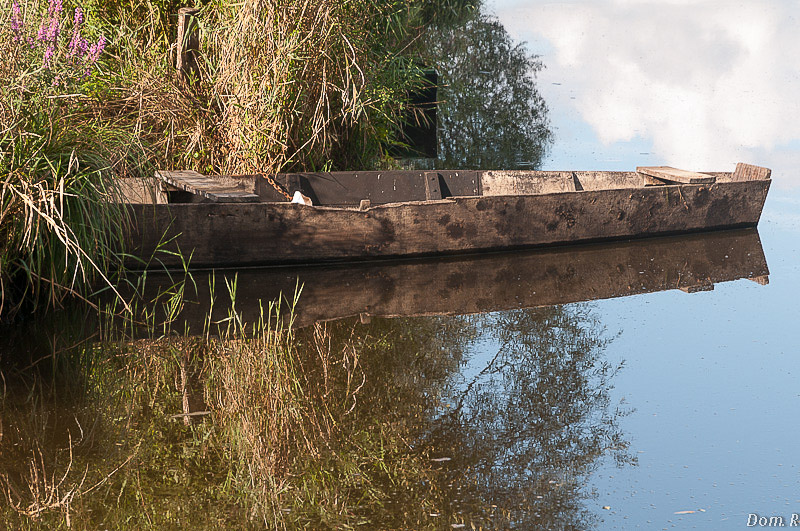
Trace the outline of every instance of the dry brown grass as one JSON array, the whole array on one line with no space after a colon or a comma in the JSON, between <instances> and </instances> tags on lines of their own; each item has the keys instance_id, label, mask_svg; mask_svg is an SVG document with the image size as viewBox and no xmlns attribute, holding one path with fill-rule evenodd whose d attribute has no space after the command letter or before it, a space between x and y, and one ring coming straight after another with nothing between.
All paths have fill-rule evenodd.
<instances>
[{"instance_id":1,"label":"dry brown grass","mask_svg":"<svg viewBox=\"0 0 800 531\"><path fill-rule=\"evenodd\" d=\"M407 88L416 82L415 69L398 54L416 35L398 21L410 7L391 2L320 0L252 0L241 3L218 1L203 9L198 16L201 32L200 78L188 87L178 83L172 66L174 48L161 36L143 27L155 27L160 14L156 11L136 21L142 28L120 26L119 31L129 40L117 42L115 63L126 66L114 91L94 107L94 112L105 120L119 120L146 140L156 165L227 174L270 173L289 168L318 169L329 165L374 164L381 158L381 141L393 127L403 106Z\"/></svg>"}]
</instances>

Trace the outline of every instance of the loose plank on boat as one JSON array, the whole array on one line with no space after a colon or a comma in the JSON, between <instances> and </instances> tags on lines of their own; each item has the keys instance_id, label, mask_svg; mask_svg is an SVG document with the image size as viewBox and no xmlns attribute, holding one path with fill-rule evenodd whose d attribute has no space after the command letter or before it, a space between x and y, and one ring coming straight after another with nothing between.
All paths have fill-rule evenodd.
<instances>
[{"instance_id":1,"label":"loose plank on boat","mask_svg":"<svg viewBox=\"0 0 800 531\"><path fill-rule=\"evenodd\" d=\"M714 176L706 174L679 169L667 166L658 166L656 167L637 167L637 172L668 182L674 182L686 184L707 184L714 183L716 179Z\"/></svg>"}]
</instances>

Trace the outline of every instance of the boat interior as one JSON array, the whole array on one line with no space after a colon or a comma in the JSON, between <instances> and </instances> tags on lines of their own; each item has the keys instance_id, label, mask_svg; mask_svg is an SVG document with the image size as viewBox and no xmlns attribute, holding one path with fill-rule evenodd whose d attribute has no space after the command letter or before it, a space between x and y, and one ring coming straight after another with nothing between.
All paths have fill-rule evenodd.
<instances>
[{"instance_id":1,"label":"boat interior","mask_svg":"<svg viewBox=\"0 0 800 531\"><path fill-rule=\"evenodd\" d=\"M708 185L718 183L770 178L770 169L739 163L734 172L692 172L669 167L640 167L635 171L564 171L486 170L380 171L287 173L277 175L207 176L191 171L160 171L156 173L155 187L151 184L149 189L142 183L125 183L124 201L132 203L265 202L288 202L298 191L314 206L361 208L393 203L443 200L452 197L496 196L545 194L688 184Z\"/></svg>"}]
</instances>

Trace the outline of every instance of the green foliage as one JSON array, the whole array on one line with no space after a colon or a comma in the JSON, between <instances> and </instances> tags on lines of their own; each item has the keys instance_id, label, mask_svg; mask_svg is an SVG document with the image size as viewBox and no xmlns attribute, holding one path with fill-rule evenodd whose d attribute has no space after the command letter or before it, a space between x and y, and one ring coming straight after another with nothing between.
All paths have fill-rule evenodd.
<instances>
[{"instance_id":1,"label":"green foliage","mask_svg":"<svg viewBox=\"0 0 800 531\"><path fill-rule=\"evenodd\" d=\"M84 294L95 280L106 279L121 266L116 252L120 249L127 213L113 201L112 161L126 154L132 144L122 147L127 139L121 132L89 127L69 127L72 111L56 100L30 95L15 111L4 113L12 125L0 134L0 313L13 314L24 301L59 304L67 294ZM121 148L115 153L108 152L117 146Z\"/></svg>"},{"instance_id":2,"label":"green foliage","mask_svg":"<svg viewBox=\"0 0 800 531\"><path fill-rule=\"evenodd\" d=\"M3 30L0 35L0 121L4 126L0 136L0 316L13 315L26 301L33 308L42 301L57 306L68 295L88 296L97 280L108 286L121 267L119 256L127 218L126 212L114 199L116 178L148 167L147 156L132 129L98 120L96 110L108 89L97 69L102 65L103 36L90 46L86 36L97 37L97 32L85 24L72 24L72 14L36 9L39 4L29 1L22 12L24 23L18 31ZM43 40L37 39L37 26L59 20L60 29Z\"/></svg>"},{"instance_id":3,"label":"green foliage","mask_svg":"<svg viewBox=\"0 0 800 531\"><path fill-rule=\"evenodd\" d=\"M214 1L201 4L201 76L187 87L176 81L174 69L175 14L184 3L173 0L87 0L81 3L86 21L74 27L72 6L55 16L45 0L22 2L24 36L5 25L0 32L0 121L5 125L0 134L0 239L0 315L10 315L23 300L59 302L69 293L87 297L94 282L119 269L126 212L114 204L113 195L119 177L150 177L154 168L197 169L206 173L267 173L281 170L360 169L389 165L384 149L397 141L399 124L409 90L420 83L421 73L413 45L442 11L449 16L472 7L474 2L377 0L294 0ZM93 43L109 42L105 52L75 54L74 35ZM59 19L59 33L45 42L35 36L42 22L50 23L54 17ZM4 15L11 13L11 0L0 3Z\"/></svg>"}]
</instances>

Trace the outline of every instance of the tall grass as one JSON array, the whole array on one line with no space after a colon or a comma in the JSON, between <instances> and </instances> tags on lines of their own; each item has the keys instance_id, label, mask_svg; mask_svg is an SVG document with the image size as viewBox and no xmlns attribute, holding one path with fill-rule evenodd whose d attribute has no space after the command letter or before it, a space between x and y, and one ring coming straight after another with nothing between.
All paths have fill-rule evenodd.
<instances>
[{"instance_id":1,"label":"tall grass","mask_svg":"<svg viewBox=\"0 0 800 531\"><path fill-rule=\"evenodd\" d=\"M205 173L250 174L290 170L368 168L390 165L385 148L396 142L409 90L423 81L415 47L436 11L428 0L247 0L214 0L203 4L199 19L202 43L200 76L187 86L177 82L174 69L175 14L182 3L171 0L85 0L80 22L56 0L1 0L0 5L0 178L3 187L0 208L0 315L9 315L25 299L57 304L68 294L87 295L95 279L104 277L121 263L113 251L122 248L126 213L112 202L116 179L130 176L151 177L154 168L198 170ZM440 0L447 12L475 3L471 1ZM40 27L48 28L58 18L58 36L42 40ZM73 35L85 38L83 55L76 56Z\"/></svg>"},{"instance_id":2,"label":"tall grass","mask_svg":"<svg viewBox=\"0 0 800 531\"><path fill-rule=\"evenodd\" d=\"M227 171L238 172L248 170L248 165L275 170L288 166L303 168L370 166L380 155L380 142L389 136L397 121L407 89L418 74L409 58L400 52L414 36L414 27L408 27L414 16L413 2L362 0L343 2L332 0L297 0L281 3L270 0L253 0L238 8L218 2L219 9L209 11L209 26L220 29L209 33L207 44L210 54L209 69L214 72L213 94L221 109L220 139L228 148L223 166Z\"/></svg>"},{"instance_id":3,"label":"tall grass","mask_svg":"<svg viewBox=\"0 0 800 531\"><path fill-rule=\"evenodd\" d=\"M204 5L198 17L201 36L200 76L187 87L177 84L172 66L174 59L174 31L163 21L171 19L165 9L176 9L173 3L142 0L134 3L111 1L95 7L94 19L119 35L112 50L120 70L114 95L103 109L106 119L134 123L164 166L196 169L208 173L271 173L287 169L356 168L387 164L384 148L398 136L400 116L407 105L407 90L423 81L412 45L425 28L423 2L394 0L289 0L212 1Z\"/></svg>"},{"instance_id":4,"label":"tall grass","mask_svg":"<svg viewBox=\"0 0 800 531\"><path fill-rule=\"evenodd\" d=\"M68 295L87 296L89 287L101 278L109 286L113 272L119 265L117 252L121 249L126 219L126 211L113 201L114 177L146 165L146 159L135 137L123 128L109 125L95 119L92 108L97 99L91 93L97 86L94 75L104 43L103 36L95 42L77 13L74 18L61 11L60 3L26 2L21 6L17 1L3 4L3 28L0 32L0 151L0 315L14 314L24 303L57 305Z\"/></svg>"}]
</instances>

